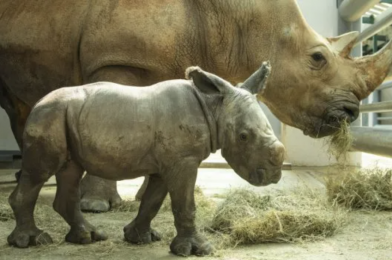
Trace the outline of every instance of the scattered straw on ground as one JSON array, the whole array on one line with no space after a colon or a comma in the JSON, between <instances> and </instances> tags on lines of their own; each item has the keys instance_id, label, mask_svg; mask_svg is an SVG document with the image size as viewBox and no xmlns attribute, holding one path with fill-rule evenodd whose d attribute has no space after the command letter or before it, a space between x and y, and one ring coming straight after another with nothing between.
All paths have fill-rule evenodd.
<instances>
[{"instance_id":1,"label":"scattered straw on ground","mask_svg":"<svg viewBox=\"0 0 392 260\"><path fill-rule=\"evenodd\" d=\"M343 120L339 129L335 134L330 137L326 138L327 145L328 149L327 152L333 156L334 156L337 161L344 161L347 159L347 155L352 145L353 139L353 138L350 133L349 123L348 125L347 121Z\"/></svg>"},{"instance_id":2,"label":"scattered straw on ground","mask_svg":"<svg viewBox=\"0 0 392 260\"><path fill-rule=\"evenodd\" d=\"M211 228L230 235L231 243L235 245L240 244L253 244L267 242L292 242L304 240L316 240L333 235L344 224L346 214L338 208L329 206L325 199L314 193L308 192L298 192L290 194L278 194L274 196L261 196L254 192L249 190L240 189L229 192L225 201L218 207L213 219Z\"/></svg>"},{"instance_id":3,"label":"scattered straw on ground","mask_svg":"<svg viewBox=\"0 0 392 260\"><path fill-rule=\"evenodd\" d=\"M9 207L8 198L9 194L1 193L0 196L0 222L2 222L12 220L14 219L14 215L12 210L10 206Z\"/></svg>"},{"instance_id":4,"label":"scattered straw on ground","mask_svg":"<svg viewBox=\"0 0 392 260\"><path fill-rule=\"evenodd\" d=\"M388 170L379 168L375 168L371 169L364 169L352 171L348 171L341 175L335 175L328 178L326 187L327 187L328 196L330 201L337 205L342 205L348 208L355 209L389 210L392 210L392 170Z\"/></svg>"},{"instance_id":5,"label":"scattered straw on ground","mask_svg":"<svg viewBox=\"0 0 392 260\"><path fill-rule=\"evenodd\" d=\"M114 207L114 208L110 211L115 213L118 212L134 212L138 211L140 205L140 201L130 200L122 200L121 203L120 203Z\"/></svg>"},{"instance_id":6,"label":"scattered straw on ground","mask_svg":"<svg viewBox=\"0 0 392 260\"><path fill-rule=\"evenodd\" d=\"M197 210L196 221L199 231L203 234L212 242L216 249L226 249L241 244L251 244L267 242L289 242L303 240L314 240L333 235L344 222L344 213L326 203L317 195L310 192L302 193L279 194L272 196L261 196L249 190L234 190L226 194L225 198L219 206L214 200L204 195L200 188L196 188L195 194ZM85 214L86 218L98 227L103 224L102 228L109 233L111 240L88 247L91 253L96 253L99 247L100 253L109 255L113 249L131 245L124 242L122 230L136 215L139 202L125 201L111 213L97 214ZM49 249L55 247L64 242L64 237L67 233L69 228L65 221L53 210L49 203L45 204L38 202L35 214L38 226L48 232L56 243L50 247L42 247ZM162 208L152 223L152 228L156 229L162 236L162 242L151 244L151 246L168 245L176 234L169 198L167 198ZM4 198L0 204L0 215L8 214L10 222L14 221L12 212ZM105 223L100 223L99 218L103 215L109 216ZM89 251L83 248L83 252L88 253Z\"/></svg>"}]
</instances>

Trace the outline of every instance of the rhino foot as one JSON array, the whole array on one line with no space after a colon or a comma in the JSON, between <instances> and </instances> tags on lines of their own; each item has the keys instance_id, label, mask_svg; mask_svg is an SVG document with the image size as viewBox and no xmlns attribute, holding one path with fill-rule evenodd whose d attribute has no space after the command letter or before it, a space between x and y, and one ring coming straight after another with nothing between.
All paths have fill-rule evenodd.
<instances>
[{"instance_id":1,"label":"rhino foot","mask_svg":"<svg viewBox=\"0 0 392 260\"><path fill-rule=\"evenodd\" d=\"M44 245L53 243L53 241L49 234L35 227L29 229L17 228L8 236L7 240L9 245L15 246L19 248L26 248L30 246Z\"/></svg>"},{"instance_id":2,"label":"rhino foot","mask_svg":"<svg viewBox=\"0 0 392 260\"><path fill-rule=\"evenodd\" d=\"M198 234L188 237L184 237L178 236L174 238L170 246L171 252L176 255L183 256L191 256L189 255L203 256L211 254L214 250L212 246L207 240L207 239L202 236Z\"/></svg>"},{"instance_id":3,"label":"rhino foot","mask_svg":"<svg viewBox=\"0 0 392 260\"><path fill-rule=\"evenodd\" d=\"M121 198L117 192L116 181L105 180L95 176L91 176L87 174L81 182L81 191L82 197L80 203L80 207L82 211L91 212L105 212L109 211L111 207L115 207L117 205L121 203Z\"/></svg>"},{"instance_id":4,"label":"rhino foot","mask_svg":"<svg viewBox=\"0 0 392 260\"><path fill-rule=\"evenodd\" d=\"M153 229L149 228L144 230L142 229L137 228L134 223L132 223L124 227L124 236L125 240L131 243L136 244L148 244L152 242L159 241L161 240L161 236L158 232Z\"/></svg>"},{"instance_id":5,"label":"rhino foot","mask_svg":"<svg viewBox=\"0 0 392 260\"><path fill-rule=\"evenodd\" d=\"M88 230L84 228L72 228L66 236L65 240L68 242L76 244L88 244L96 241L100 241L107 240L108 237L104 231L95 229Z\"/></svg>"}]
</instances>

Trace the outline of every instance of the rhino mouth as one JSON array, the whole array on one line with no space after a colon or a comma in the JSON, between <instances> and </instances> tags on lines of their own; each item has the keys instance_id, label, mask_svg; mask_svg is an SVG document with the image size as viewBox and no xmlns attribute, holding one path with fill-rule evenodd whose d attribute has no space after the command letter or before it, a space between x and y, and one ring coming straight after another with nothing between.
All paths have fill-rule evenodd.
<instances>
[{"instance_id":1,"label":"rhino mouth","mask_svg":"<svg viewBox=\"0 0 392 260\"><path fill-rule=\"evenodd\" d=\"M249 174L249 183L255 186L266 186L270 184L274 184L278 183L281 178L281 169L268 169L260 168L250 173Z\"/></svg>"},{"instance_id":2,"label":"rhino mouth","mask_svg":"<svg viewBox=\"0 0 392 260\"><path fill-rule=\"evenodd\" d=\"M350 124L358 118L359 114L359 102L348 101L343 103L340 103L339 107L333 107L326 111L323 116L319 119L313 118L313 123L310 127L306 127L303 131L303 134L309 136L313 138L320 138L335 134L341 127L343 120Z\"/></svg>"}]
</instances>

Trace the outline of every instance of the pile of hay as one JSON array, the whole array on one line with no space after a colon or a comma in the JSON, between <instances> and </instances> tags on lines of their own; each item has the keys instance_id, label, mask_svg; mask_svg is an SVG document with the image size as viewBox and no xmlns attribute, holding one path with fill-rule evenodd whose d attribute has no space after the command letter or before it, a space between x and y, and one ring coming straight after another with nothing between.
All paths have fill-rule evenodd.
<instances>
[{"instance_id":1,"label":"pile of hay","mask_svg":"<svg viewBox=\"0 0 392 260\"><path fill-rule=\"evenodd\" d=\"M389 170L378 168L372 169L364 169L348 172L340 176L332 176L328 178L326 185L329 200L336 205L342 205L348 208L353 209L389 210L392 210L392 170Z\"/></svg>"},{"instance_id":2,"label":"pile of hay","mask_svg":"<svg viewBox=\"0 0 392 260\"><path fill-rule=\"evenodd\" d=\"M327 146L328 147L327 151L330 155L334 156L337 161L346 161L347 157L347 155L351 147L353 142L353 138L351 134L350 133L349 124L344 119L341 123L339 130L333 135L330 137L326 138Z\"/></svg>"},{"instance_id":3,"label":"pile of hay","mask_svg":"<svg viewBox=\"0 0 392 260\"><path fill-rule=\"evenodd\" d=\"M16 219L14 217L14 216L13 212L8 202L8 198L9 194L4 193L0 193L0 222L3 222Z\"/></svg>"},{"instance_id":4,"label":"pile of hay","mask_svg":"<svg viewBox=\"0 0 392 260\"><path fill-rule=\"evenodd\" d=\"M338 208L330 206L325 199L322 199L320 195L315 193L299 191L288 194L278 194L275 196L262 196L252 191L244 189L230 191L226 196L227 197L217 209L213 217L211 229L230 235L230 241L232 245L247 244L253 244L267 242L294 242L304 240L317 240L334 235L345 222L346 213Z\"/></svg>"},{"instance_id":5,"label":"pile of hay","mask_svg":"<svg viewBox=\"0 0 392 260\"><path fill-rule=\"evenodd\" d=\"M328 203L327 198L323 199L316 193L299 191L271 196L262 196L252 191L244 189L233 190L227 193L219 206L213 199L204 195L198 186L195 191L195 198L197 211L196 220L198 230L208 238L214 245L216 249L223 249L241 244L251 244L267 242L293 242L301 240L315 240L332 235L341 227L345 220L345 213ZM35 213L38 226L43 227L57 241L61 243L64 241L64 236L68 231L69 227L49 205L38 203ZM140 202L125 201L114 209L113 215L109 218L111 223L106 223L103 229L119 238L123 244L121 228L130 222L136 214ZM162 243L166 244L170 242L176 234L173 216L171 211L170 198L167 197L158 215L153 221L152 225L162 236ZM0 216L4 216L8 219L13 219L13 215L5 198L0 205ZM88 219L99 219L101 215L85 214ZM108 249L113 248L108 243Z\"/></svg>"}]
</instances>

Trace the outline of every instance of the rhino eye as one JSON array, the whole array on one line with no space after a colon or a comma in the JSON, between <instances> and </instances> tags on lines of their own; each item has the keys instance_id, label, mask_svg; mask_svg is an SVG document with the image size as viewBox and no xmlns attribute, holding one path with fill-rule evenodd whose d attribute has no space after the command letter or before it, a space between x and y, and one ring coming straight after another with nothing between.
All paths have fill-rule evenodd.
<instances>
[{"instance_id":1,"label":"rhino eye","mask_svg":"<svg viewBox=\"0 0 392 260\"><path fill-rule=\"evenodd\" d=\"M312 53L312 57L314 61L319 62L325 60L325 58L322 53L318 52L313 54Z\"/></svg>"},{"instance_id":2,"label":"rhino eye","mask_svg":"<svg viewBox=\"0 0 392 260\"><path fill-rule=\"evenodd\" d=\"M240 140L245 142L246 140L247 142L248 138L247 134L243 133L242 132L239 136Z\"/></svg>"},{"instance_id":3,"label":"rhino eye","mask_svg":"<svg viewBox=\"0 0 392 260\"><path fill-rule=\"evenodd\" d=\"M321 70L327 63L327 61L323 54L321 52L317 52L311 55L311 69L316 70Z\"/></svg>"}]
</instances>

